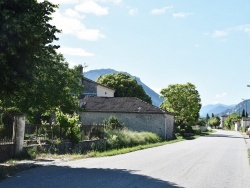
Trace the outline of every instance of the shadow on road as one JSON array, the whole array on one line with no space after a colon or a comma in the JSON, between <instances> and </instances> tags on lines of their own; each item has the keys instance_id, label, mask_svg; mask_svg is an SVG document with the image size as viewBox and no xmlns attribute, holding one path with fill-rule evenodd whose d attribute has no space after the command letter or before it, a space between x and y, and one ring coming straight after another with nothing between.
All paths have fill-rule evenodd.
<instances>
[{"instance_id":1,"label":"shadow on road","mask_svg":"<svg viewBox=\"0 0 250 188\"><path fill-rule=\"evenodd\" d=\"M90 168L73 168L66 166L56 166L52 165L32 169L25 171L15 175L14 177L5 179L0 182L0 187L12 187L10 188L19 187L17 188L24 187L73 187L96 188L102 188L106 187L113 188L121 187L128 188L141 188L139 187L148 188L161 188L166 188L181 187L174 183L153 178L145 175L136 174L135 175L136 171L131 171L123 169L112 169Z\"/></svg>"},{"instance_id":2,"label":"shadow on road","mask_svg":"<svg viewBox=\"0 0 250 188\"><path fill-rule=\"evenodd\" d=\"M238 138L242 139L245 137L243 137L232 135L218 134L214 133L216 134L210 134L203 137L219 137L232 138Z\"/></svg>"}]
</instances>

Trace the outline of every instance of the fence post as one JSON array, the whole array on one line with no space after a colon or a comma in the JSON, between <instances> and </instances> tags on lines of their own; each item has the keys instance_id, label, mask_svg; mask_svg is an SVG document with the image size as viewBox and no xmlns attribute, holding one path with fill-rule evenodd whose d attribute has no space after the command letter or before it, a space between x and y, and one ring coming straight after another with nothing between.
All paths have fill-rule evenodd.
<instances>
[{"instance_id":1,"label":"fence post","mask_svg":"<svg viewBox=\"0 0 250 188\"><path fill-rule=\"evenodd\" d=\"M16 136L15 143L15 153L16 155L20 153L23 149L24 136L25 128L25 116L22 114L15 114L14 116L15 126L16 124L16 129L15 138Z\"/></svg>"}]
</instances>

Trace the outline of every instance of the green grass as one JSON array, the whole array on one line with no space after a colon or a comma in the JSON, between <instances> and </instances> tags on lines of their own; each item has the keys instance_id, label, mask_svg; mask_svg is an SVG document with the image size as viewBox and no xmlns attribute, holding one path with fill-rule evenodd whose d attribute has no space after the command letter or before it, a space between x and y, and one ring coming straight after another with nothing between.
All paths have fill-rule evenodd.
<instances>
[{"instance_id":1,"label":"green grass","mask_svg":"<svg viewBox=\"0 0 250 188\"><path fill-rule=\"evenodd\" d=\"M176 138L178 139L167 141L161 142L149 144L144 145L140 145L132 147L123 148L119 149L114 149L106 151L92 151L87 154L86 157L97 157L112 156L116 155L123 154L127 153L144 149L146 149L154 147L162 146L168 144L174 143L182 141L186 140L185 139L181 137Z\"/></svg>"},{"instance_id":2,"label":"green grass","mask_svg":"<svg viewBox=\"0 0 250 188\"><path fill-rule=\"evenodd\" d=\"M45 154L47 153L38 154L34 160L47 159L62 159L75 160L94 157L99 157L112 156L116 155L123 154L149 148L161 146L178 142L183 141L184 141L191 138L185 138L181 136L179 136L174 140L166 141L154 143L144 144L146 145L140 145L132 147L126 147L119 149L114 149L106 151L91 151L85 154L79 154L77 153L60 155L54 154ZM19 172L30 168L39 166L40 165L20 164L17 163L18 160L12 159L2 164L0 164L0 180L13 175ZM195 135L190 139L195 139L201 136L205 136L210 134L214 132L215 131L207 131L209 132L205 132L198 134L200 135ZM250 148L248 151L249 158L250 160Z\"/></svg>"},{"instance_id":3,"label":"green grass","mask_svg":"<svg viewBox=\"0 0 250 188\"><path fill-rule=\"evenodd\" d=\"M248 152L249 163L250 165L250 149L249 147Z\"/></svg>"}]
</instances>

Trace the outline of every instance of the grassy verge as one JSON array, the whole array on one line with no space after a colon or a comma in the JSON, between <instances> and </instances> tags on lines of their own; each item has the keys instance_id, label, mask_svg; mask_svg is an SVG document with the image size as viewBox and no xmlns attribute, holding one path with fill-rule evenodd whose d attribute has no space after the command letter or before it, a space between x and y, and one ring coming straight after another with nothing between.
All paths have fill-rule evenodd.
<instances>
[{"instance_id":1,"label":"grassy verge","mask_svg":"<svg viewBox=\"0 0 250 188\"><path fill-rule=\"evenodd\" d=\"M89 152L86 154L67 154L61 155L51 154L41 153L43 154L38 154L34 160L37 161L44 159L61 159L74 160L86 158L96 157L115 156L113 155L123 154L131 152L154 147L161 146L178 142L186 140L195 139L201 136L205 136L210 134L214 132L213 131L209 131L207 132L203 132L197 135L195 135L191 137L186 138L179 136L174 140L167 141L155 143L152 144L140 145L133 147L118 149L114 149L106 151L101 152L99 151L93 151ZM13 175L21 171L35 167L41 166L42 165L37 165L32 162L33 163L17 164L18 160L10 160L1 165L0 163L0 180ZM250 150L248 150L249 156L250 158Z\"/></svg>"},{"instance_id":2,"label":"grassy verge","mask_svg":"<svg viewBox=\"0 0 250 188\"><path fill-rule=\"evenodd\" d=\"M128 148L116 149L101 152L99 151L93 151L87 154L86 157L97 157L112 156L120 154L123 154L127 153L144 149L146 149L150 148L164 145L174 143L181 141L184 141L185 139L181 137L176 138L178 139L167 141L156 143L144 145L140 145L133 147Z\"/></svg>"},{"instance_id":3,"label":"grassy verge","mask_svg":"<svg viewBox=\"0 0 250 188\"><path fill-rule=\"evenodd\" d=\"M248 152L249 163L250 165L250 149L249 147Z\"/></svg>"}]
</instances>

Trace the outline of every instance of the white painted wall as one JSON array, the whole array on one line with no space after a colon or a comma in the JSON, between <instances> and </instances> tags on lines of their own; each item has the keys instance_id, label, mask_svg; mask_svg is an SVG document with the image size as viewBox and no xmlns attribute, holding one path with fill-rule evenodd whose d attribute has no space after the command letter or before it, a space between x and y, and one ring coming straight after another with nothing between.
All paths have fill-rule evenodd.
<instances>
[{"instance_id":1,"label":"white painted wall","mask_svg":"<svg viewBox=\"0 0 250 188\"><path fill-rule=\"evenodd\" d=\"M116 91L113 90L100 85L98 85L97 88L97 96L100 97L114 97L114 92Z\"/></svg>"}]
</instances>

